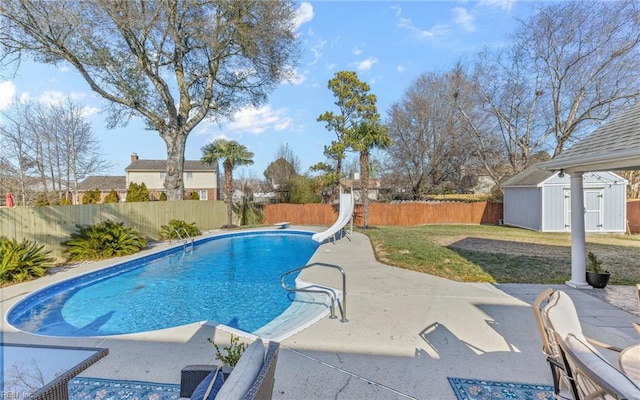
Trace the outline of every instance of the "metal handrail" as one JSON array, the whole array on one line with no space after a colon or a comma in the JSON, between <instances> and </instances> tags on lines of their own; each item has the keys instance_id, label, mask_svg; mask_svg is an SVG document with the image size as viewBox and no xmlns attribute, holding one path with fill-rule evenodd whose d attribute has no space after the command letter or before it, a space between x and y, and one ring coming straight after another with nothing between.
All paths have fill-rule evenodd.
<instances>
[{"instance_id":1,"label":"metal handrail","mask_svg":"<svg viewBox=\"0 0 640 400\"><path fill-rule=\"evenodd\" d=\"M342 317L341 322L348 322L347 315L347 302L346 279L346 275L342 267L336 265L324 263L314 263L288 271L281 275L281 284L284 289L291 292L306 292L326 294L331 298L331 314L330 318L334 319L337 318L335 314L335 304L337 301ZM311 289L310 286L299 288L292 288L287 286L285 282L285 277L293 273L301 271L315 266L327 267L339 270L342 275L342 305L341 303L332 289L313 285L318 289Z\"/></svg>"},{"instance_id":2,"label":"metal handrail","mask_svg":"<svg viewBox=\"0 0 640 400\"><path fill-rule=\"evenodd\" d=\"M184 227L179 227L181 228L174 229L174 231L180 240L183 241L183 250L186 251L187 249L187 237L190 241L191 247L192 252L193 251L194 245L194 239L190 236L188 232ZM179 234L182 230L186 236L186 238L184 238Z\"/></svg>"}]
</instances>

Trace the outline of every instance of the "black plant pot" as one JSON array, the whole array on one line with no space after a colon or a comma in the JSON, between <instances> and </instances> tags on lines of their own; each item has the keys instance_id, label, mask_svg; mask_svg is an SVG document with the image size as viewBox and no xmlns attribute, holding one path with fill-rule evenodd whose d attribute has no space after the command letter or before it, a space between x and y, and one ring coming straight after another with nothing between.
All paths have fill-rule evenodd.
<instances>
[{"instance_id":1,"label":"black plant pot","mask_svg":"<svg viewBox=\"0 0 640 400\"><path fill-rule=\"evenodd\" d=\"M610 272L602 273L587 272L586 273L586 279L587 283L591 285L594 288L605 288L608 283L610 276Z\"/></svg>"}]
</instances>

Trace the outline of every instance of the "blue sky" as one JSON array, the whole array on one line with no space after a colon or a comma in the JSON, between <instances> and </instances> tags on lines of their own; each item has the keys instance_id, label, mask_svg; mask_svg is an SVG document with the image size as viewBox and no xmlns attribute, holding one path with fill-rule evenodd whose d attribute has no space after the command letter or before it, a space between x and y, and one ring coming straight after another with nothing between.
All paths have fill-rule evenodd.
<instances>
[{"instance_id":1,"label":"blue sky","mask_svg":"<svg viewBox=\"0 0 640 400\"><path fill-rule=\"evenodd\" d=\"M236 140L254 153L254 165L234 170L234 176L263 178L263 172L274 159L278 147L286 142L300 161L302 173L315 163L325 161L323 147L336 137L315 119L325 111L335 111L332 92L327 89L327 83L339 70L355 70L361 80L367 82L378 99L378 110L384 119L391 104L401 100L404 91L422 73L446 70L462 57L468 57L485 46L501 46L508 42L508 36L517 25L515 18L526 18L535 3L511 0L452 1L322 1L298 2L299 27L298 32L302 47L302 55L293 80L282 84L270 95L268 103L256 109L246 109L238 112L233 120L217 124L205 122L194 129L187 142L186 159L200 159L202 145L219 137ZM87 114L105 157L114 165L106 174L122 176L133 152L137 153L141 159L166 159L166 149L163 141L154 131L146 131L141 121L133 119L126 128L107 129L102 111L108 103L91 91L85 81L70 67L24 63L12 79L0 78L0 109L5 108L15 96L49 102L68 96L87 106Z\"/></svg>"}]
</instances>

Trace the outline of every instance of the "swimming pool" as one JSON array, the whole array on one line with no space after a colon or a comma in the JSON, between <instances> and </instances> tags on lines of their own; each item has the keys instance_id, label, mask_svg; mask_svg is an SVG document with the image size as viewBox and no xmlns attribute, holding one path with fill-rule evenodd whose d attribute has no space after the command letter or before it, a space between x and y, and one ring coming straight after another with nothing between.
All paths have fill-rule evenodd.
<instances>
[{"instance_id":1,"label":"swimming pool","mask_svg":"<svg viewBox=\"0 0 640 400\"><path fill-rule=\"evenodd\" d=\"M284 272L307 264L319 244L311 239L312 231L252 231L214 236L196 241L192 252L179 246L63 281L31 294L12 307L7 316L8 323L20 330L41 335L72 337L116 335L150 331L179 326L195 322L209 321L247 332L257 331L282 314L292 303L293 295L284 291L280 285L280 275Z\"/></svg>"}]
</instances>

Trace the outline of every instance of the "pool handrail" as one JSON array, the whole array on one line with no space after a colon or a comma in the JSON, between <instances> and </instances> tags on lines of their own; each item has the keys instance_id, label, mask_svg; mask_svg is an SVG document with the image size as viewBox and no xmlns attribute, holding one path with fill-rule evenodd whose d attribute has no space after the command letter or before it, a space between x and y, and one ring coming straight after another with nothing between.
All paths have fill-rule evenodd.
<instances>
[{"instance_id":1,"label":"pool handrail","mask_svg":"<svg viewBox=\"0 0 640 400\"><path fill-rule=\"evenodd\" d=\"M330 318L333 319L337 318L335 314L335 304L337 301L341 314L341 322L348 322L347 315L347 302L346 279L346 275L343 268L337 265L317 262L282 273L281 277L281 284L284 289L290 292L298 292L319 293L324 294L329 296L331 300L331 314ZM306 286L301 288L292 288L287 286L285 282L285 277L293 273L301 271L315 266L326 267L337 269L342 275L342 303L337 297L334 290L328 287L317 285ZM317 287L317 289L311 289L311 287Z\"/></svg>"},{"instance_id":2,"label":"pool handrail","mask_svg":"<svg viewBox=\"0 0 640 400\"><path fill-rule=\"evenodd\" d=\"M187 239L190 239L191 249L193 252L194 244L194 240L189 234L185 227L179 227L181 228L174 229L174 231L178 237L179 240L183 241L183 248L186 253L187 247ZM180 234L181 231L184 231L186 238L183 238ZM170 244L171 242L171 236L170 238Z\"/></svg>"}]
</instances>

